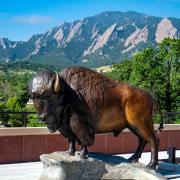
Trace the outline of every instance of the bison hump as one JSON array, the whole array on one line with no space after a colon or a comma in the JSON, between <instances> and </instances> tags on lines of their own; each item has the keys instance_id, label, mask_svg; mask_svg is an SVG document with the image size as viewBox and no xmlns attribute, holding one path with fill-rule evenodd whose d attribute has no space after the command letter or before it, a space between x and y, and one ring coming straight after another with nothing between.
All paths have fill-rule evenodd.
<instances>
[{"instance_id":1,"label":"bison hump","mask_svg":"<svg viewBox=\"0 0 180 180\"><path fill-rule=\"evenodd\" d=\"M72 67L64 70L60 73L60 75L64 80L77 94L81 94L87 101L94 101L97 103L102 103L102 102L104 98L104 94L107 89L110 88L117 86L119 82L111 79L91 69L90 69L83 67Z\"/></svg>"}]
</instances>

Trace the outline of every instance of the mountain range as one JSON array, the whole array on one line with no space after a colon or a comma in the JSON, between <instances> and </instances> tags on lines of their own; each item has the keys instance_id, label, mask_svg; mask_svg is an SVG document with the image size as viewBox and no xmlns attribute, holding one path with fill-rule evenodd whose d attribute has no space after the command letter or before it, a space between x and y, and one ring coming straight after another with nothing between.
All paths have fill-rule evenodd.
<instances>
[{"instance_id":1,"label":"mountain range","mask_svg":"<svg viewBox=\"0 0 180 180\"><path fill-rule=\"evenodd\" d=\"M154 46L162 41L165 37L176 38L180 38L180 19L169 17L166 18L151 16L131 11L125 12L104 12L91 17L87 17L81 20L77 20L71 23L64 22L59 26L53 28L42 34L33 35L28 41L11 41L6 38L0 38L0 61L27 61L45 64L51 64L62 67L66 67L72 65L80 65L94 67L117 63L146 47L150 46Z\"/></svg>"}]
</instances>

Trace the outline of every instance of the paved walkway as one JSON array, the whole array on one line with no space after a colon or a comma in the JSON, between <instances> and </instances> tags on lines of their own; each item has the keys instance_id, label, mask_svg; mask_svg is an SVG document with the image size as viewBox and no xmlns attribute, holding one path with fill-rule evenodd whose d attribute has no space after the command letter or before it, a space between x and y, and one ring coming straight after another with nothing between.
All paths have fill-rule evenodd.
<instances>
[{"instance_id":1,"label":"paved walkway","mask_svg":"<svg viewBox=\"0 0 180 180\"><path fill-rule=\"evenodd\" d=\"M180 180L180 165L175 164L167 163L160 161L159 164L158 172L160 172L165 178L170 179ZM147 165L149 163L151 154L148 152L144 153L143 152L142 156L139 160L139 162L144 164ZM168 156L167 151L160 151L158 155L159 159L168 159ZM125 158L129 158L131 154L125 154L121 155L118 156L121 156ZM180 158L180 150L176 150L176 157L179 158Z\"/></svg>"},{"instance_id":2,"label":"paved walkway","mask_svg":"<svg viewBox=\"0 0 180 180\"><path fill-rule=\"evenodd\" d=\"M0 180L37 180L42 170L42 166L41 162L31 162L27 163L20 163L8 164L4 164L0 165ZM180 165L173 165L168 163L160 162L160 170L159 170L163 175L165 178L172 179L180 180ZM141 158L140 161L141 163L146 164L149 162L150 158L150 153L143 153ZM166 159L168 156L166 152L164 150L163 152L159 152L159 159ZM130 154L122 154L118 156L121 156L125 158L128 158L132 155ZM176 151L176 157L179 157L180 159L180 150Z\"/></svg>"},{"instance_id":3,"label":"paved walkway","mask_svg":"<svg viewBox=\"0 0 180 180\"><path fill-rule=\"evenodd\" d=\"M10 164L0 165L0 180L37 180L40 175L40 174L42 170L42 166L41 162L29 162L27 163L20 163Z\"/></svg>"}]
</instances>

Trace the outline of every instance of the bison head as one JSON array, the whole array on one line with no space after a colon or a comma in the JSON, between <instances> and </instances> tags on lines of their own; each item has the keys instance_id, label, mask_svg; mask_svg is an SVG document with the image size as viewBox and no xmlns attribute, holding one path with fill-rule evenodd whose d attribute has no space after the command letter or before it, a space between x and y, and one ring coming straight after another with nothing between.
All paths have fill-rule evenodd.
<instances>
[{"instance_id":1,"label":"bison head","mask_svg":"<svg viewBox=\"0 0 180 180\"><path fill-rule=\"evenodd\" d=\"M59 76L58 73L50 72L52 71L46 71L48 72L43 72L33 77L29 84L29 93L34 103L34 105L40 120L46 123L48 128L50 132L54 132L58 129L59 123L58 121L60 113L62 109L60 105L61 89L61 81Z\"/></svg>"}]
</instances>

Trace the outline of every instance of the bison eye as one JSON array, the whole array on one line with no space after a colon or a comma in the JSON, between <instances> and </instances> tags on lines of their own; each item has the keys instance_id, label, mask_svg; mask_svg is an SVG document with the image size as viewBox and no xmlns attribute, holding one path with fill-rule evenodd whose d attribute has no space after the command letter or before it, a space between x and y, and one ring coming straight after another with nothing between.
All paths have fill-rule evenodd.
<instances>
[{"instance_id":1,"label":"bison eye","mask_svg":"<svg viewBox=\"0 0 180 180\"><path fill-rule=\"evenodd\" d=\"M36 93L32 94L32 98L35 99L39 98L41 96L38 94L34 94Z\"/></svg>"},{"instance_id":2,"label":"bison eye","mask_svg":"<svg viewBox=\"0 0 180 180\"><path fill-rule=\"evenodd\" d=\"M41 97L45 99L48 99L49 97L49 95L45 93L43 93Z\"/></svg>"}]
</instances>

